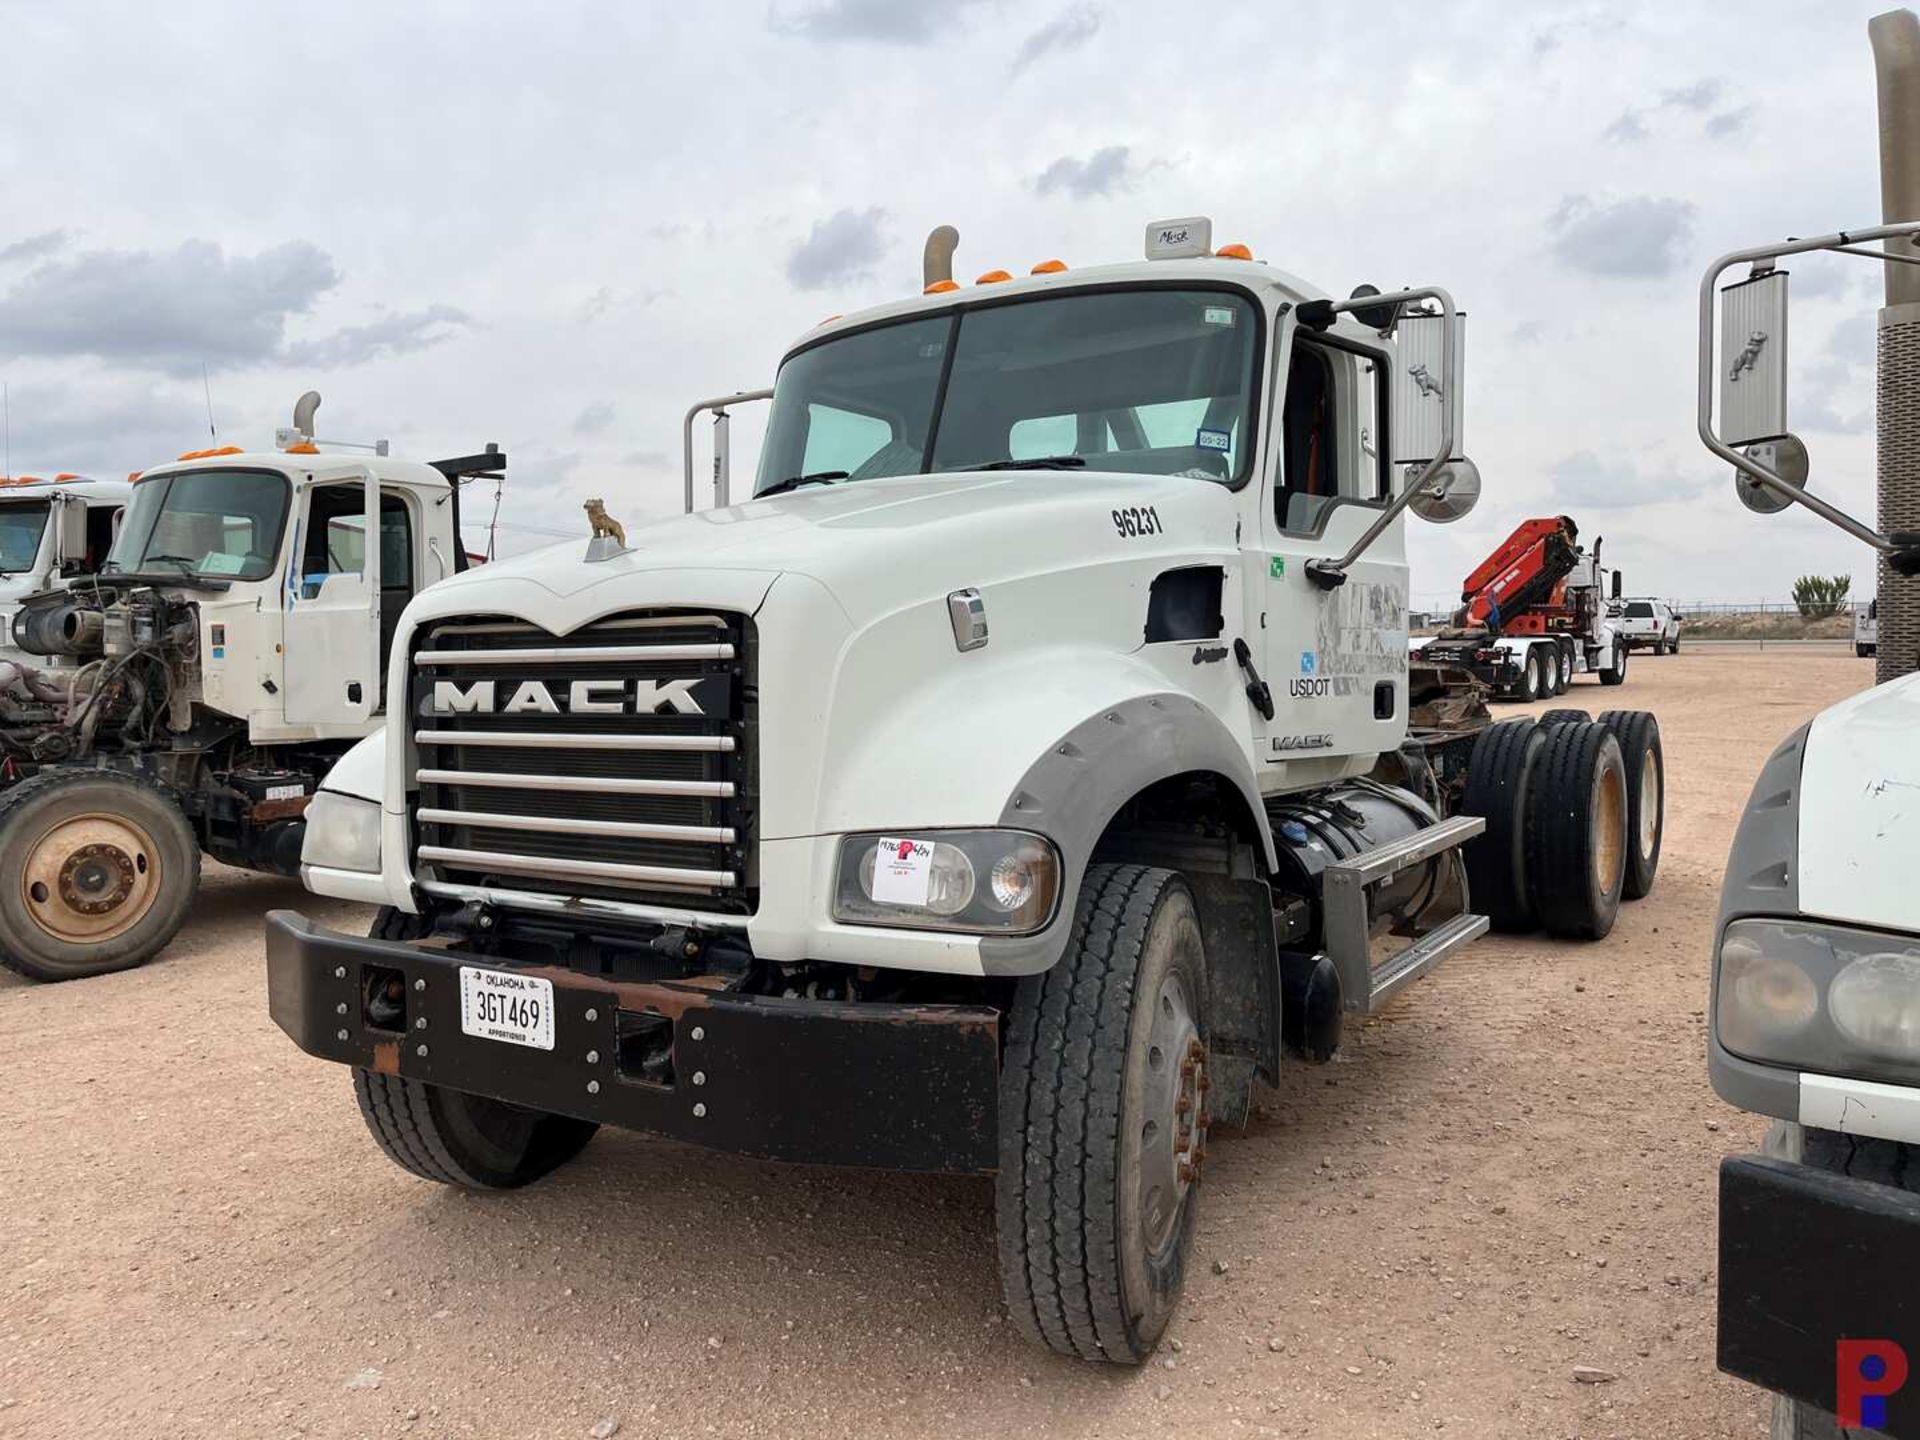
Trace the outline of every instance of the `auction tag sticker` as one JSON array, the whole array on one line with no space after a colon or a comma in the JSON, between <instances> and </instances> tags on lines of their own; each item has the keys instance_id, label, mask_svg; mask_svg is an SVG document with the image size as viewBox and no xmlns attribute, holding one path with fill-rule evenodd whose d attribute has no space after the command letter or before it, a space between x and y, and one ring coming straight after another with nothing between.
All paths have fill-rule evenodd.
<instances>
[{"instance_id":1,"label":"auction tag sticker","mask_svg":"<svg viewBox=\"0 0 1920 1440\"><path fill-rule=\"evenodd\" d=\"M905 837L880 837L876 847L872 894L875 902L924 906L930 893L932 843Z\"/></svg>"}]
</instances>

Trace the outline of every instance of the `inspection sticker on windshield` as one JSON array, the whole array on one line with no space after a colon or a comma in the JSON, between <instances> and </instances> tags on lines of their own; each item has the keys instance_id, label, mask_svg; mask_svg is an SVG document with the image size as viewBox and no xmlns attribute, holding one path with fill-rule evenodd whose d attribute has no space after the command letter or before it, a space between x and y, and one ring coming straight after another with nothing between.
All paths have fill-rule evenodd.
<instances>
[{"instance_id":1,"label":"inspection sticker on windshield","mask_svg":"<svg viewBox=\"0 0 1920 1440\"><path fill-rule=\"evenodd\" d=\"M1210 325L1232 327L1236 322L1236 310L1230 306L1208 306L1203 309L1203 322Z\"/></svg>"},{"instance_id":2,"label":"inspection sticker on windshield","mask_svg":"<svg viewBox=\"0 0 1920 1440\"><path fill-rule=\"evenodd\" d=\"M555 1049L553 983L544 978L466 966L460 967L461 1029L467 1035L548 1051Z\"/></svg>"},{"instance_id":3,"label":"inspection sticker on windshield","mask_svg":"<svg viewBox=\"0 0 1920 1440\"><path fill-rule=\"evenodd\" d=\"M871 894L874 902L924 906L930 893L932 843L905 837L880 837L876 847Z\"/></svg>"},{"instance_id":4,"label":"inspection sticker on windshield","mask_svg":"<svg viewBox=\"0 0 1920 1440\"><path fill-rule=\"evenodd\" d=\"M1231 446L1231 436L1229 431L1203 428L1197 431L1195 443L1197 448L1222 452L1230 451Z\"/></svg>"}]
</instances>

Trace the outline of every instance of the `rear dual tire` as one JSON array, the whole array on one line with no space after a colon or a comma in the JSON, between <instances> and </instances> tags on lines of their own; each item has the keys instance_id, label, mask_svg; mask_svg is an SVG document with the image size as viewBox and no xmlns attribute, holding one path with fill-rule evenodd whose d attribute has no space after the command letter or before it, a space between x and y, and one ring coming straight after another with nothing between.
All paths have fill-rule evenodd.
<instances>
[{"instance_id":1,"label":"rear dual tire","mask_svg":"<svg viewBox=\"0 0 1920 1440\"><path fill-rule=\"evenodd\" d=\"M1627 900L1641 899L1652 891L1660 857L1664 832L1664 753L1657 718L1648 711L1606 711L1597 716L1597 723L1611 731L1621 746L1628 794L1626 864L1622 895Z\"/></svg>"},{"instance_id":2,"label":"rear dual tire","mask_svg":"<svg viewBox=\"0 0 1920 1440\"><path fill-rule=\"evenodd\" d=\"M1611 931L1618 913L1626 869L1628 801L1625 762L1614 733L1599 724L1545 726L1546 740L1536 765L1529 794L1525 881L1534 911L1543 929L1554 937L1599 940Z\"/></svg>"}]
</instances>

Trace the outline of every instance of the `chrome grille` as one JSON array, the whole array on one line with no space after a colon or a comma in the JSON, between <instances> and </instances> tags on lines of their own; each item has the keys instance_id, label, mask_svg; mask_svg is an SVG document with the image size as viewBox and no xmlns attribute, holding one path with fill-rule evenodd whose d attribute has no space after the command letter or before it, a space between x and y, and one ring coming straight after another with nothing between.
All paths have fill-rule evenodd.
<instances>
[{"instance_id":1,"label":"chrome grille","mask_svg":"<svg viewBox=\"0 0 1920 1440\"><path fill-rule=\"evenodd\" d=\"M424 627L416 637L410 690L419 794L413 814L417 868L427 889L491 889L658 905L733 915L751 914L754 902L751 824L755 766L751 623L744 616L657 611L606 619L563 637L511 618L466 619Z\"/></svg>"}]
</instances>

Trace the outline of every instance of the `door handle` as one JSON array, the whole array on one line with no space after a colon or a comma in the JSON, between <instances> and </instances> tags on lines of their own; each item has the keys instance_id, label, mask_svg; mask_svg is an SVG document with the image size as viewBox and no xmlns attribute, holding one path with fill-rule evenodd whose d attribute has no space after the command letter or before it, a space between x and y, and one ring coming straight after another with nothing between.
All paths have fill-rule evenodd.
<instances>
[{"instance_id":1,"label":"door handle","mask_svg":"<svg viewBox=\"0 0 1920 1440\"><path fill-rule=\"evenodd\" d=\"M363 688L360 682L355 681L347 683L346 693L349 703L356 704L361 703L363 696Z\"/></svg>"}]
</instances>

